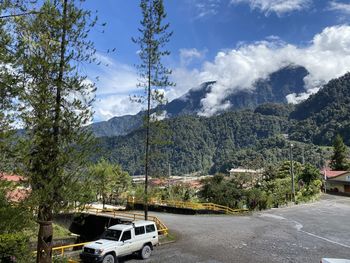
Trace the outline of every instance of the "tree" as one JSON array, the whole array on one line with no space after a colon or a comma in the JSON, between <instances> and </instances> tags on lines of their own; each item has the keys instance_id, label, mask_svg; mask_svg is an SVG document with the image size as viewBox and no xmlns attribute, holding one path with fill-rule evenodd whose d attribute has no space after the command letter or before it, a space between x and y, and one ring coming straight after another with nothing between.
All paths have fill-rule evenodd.
<instances>
[{"instance_id":1,"label":"tree","mask_svg":"<svg viewBox=\"0 0 350 263\"><path fill-rule=\"evenodd\" d=\"M299 179L300 179L305 183L308 185L315 180L320 179L321 179L321 175L319 169L316 167L308 163L303 167L301 174L299 175Z\"/></svg>"},{"instance_id":2,"label":"tree","mask_svg":"<svg viewBox=\"0 0 350 263\"><path fill-rule=\"evenodd\" d=\"M87 39L89 28L94 25L96 20L90 16L90 12L83 10L72 0L55 1L45 1L38 9L38 13L17 17L15 29L17 40L16 44L18 48L17 59L19 66L16 70L22 78L22 89L19 95L21 101L20 116L24 126L25 135L22 139L21 174L27 177L32 190L31 201L35 209L39 226L37 250L37 262L51 262L53 229L52 224L53 214L65 208L72 207L77 199L76 185L81 183L81 175L86 173L87 160L93 136L85 129L81 128L91 120L91 106L93 99L94 85L86 80L85 76L79 75L79 64L86 62L91 62L95 51L92 42Z\"/></svg>"},{"instance_id":3,"label":"tree","mask_svg":"<svg viewBox=\"0 0 350 263\"><path fill-rule=\"evenodd\" d=\"M97 164L90 166L90 172L91 176L94 180L95 190L96 195L102 197L103 208L105 208L105 205L108 199L110 202L113 196L118 198L124 193L128 190L131 185L131 179L130 175L126 172L122 171L121 167L118 165L109 163L105 159L101 159Z\"/></svg>"},{"instance_id":4,"label":"tree","mask_svg":"<svg viewBox=\"0 0 350 263\"><path fill-rule=\"evenodd\" d=\"M330 167L334 170L346 170L349 168L349 164L347 162L347 150L346 146L343 141L343 138L338 134L335 138L333 144L333 155L331 160Z\"/></svg>"},{"instance_id":5,"label":"tree","mask_svg":"<svg viewBox=\"0 0 350 263\"><path fill-rule=\"evenodd\" d=\"M145 96L147 104L147 109L145 119L145 127L146 131L145 142L145 200L144 204L145 218L147 221L148 209L147 198L148 182L148 178L150 170L150 141L151 109L154 104L164 101L164 94L161 90L174 84L169 81L169 75L171 74L171 70L167 69L162 63L162 57L167 56L171 53L163 48L169 42L172 32L169 32L169 23L164 24L163 22L166 17L166 14L162 0L141 0L140 6L141 8L143 18L141 22L141 27L139 28L140 36L132 39L134 43L138 44L140 47L139 55L141 62L137 67L139 72L140 80L139 86L145 89ZM138 101L143 102L142 97Z\"/></svg>"},{"instance_id":6,"label":"tree","mask_svg":"<svg viewBox=\"0 0 350 263\"><path fill-rule=\"evenodd\" d=\"M15 66L16 57L15 56L15 52L11 49L14 43L14 39L10 32L11 25L9 19L0 19L0 64L1 62L0 71L0 172L3 171L11 170L12 166L9 162L11 158L13 145L10 143L13 132L12 124L13 124L14 117L11 113L14 109L13 99L17 94L17 81L14 74L12 73L11 68ZM10 1L4 1L0 3L0 17L3 13L7 13L12 6Z\"/></svg>"}]
</instances>

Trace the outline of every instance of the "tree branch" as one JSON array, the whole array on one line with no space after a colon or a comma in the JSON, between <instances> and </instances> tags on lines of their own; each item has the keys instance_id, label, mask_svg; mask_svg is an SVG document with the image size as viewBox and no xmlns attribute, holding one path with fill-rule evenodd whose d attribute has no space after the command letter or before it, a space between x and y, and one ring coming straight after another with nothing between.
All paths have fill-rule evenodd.
<instances>
[{"instance_id":1,"label":"tree branch","mask_svg":"<svg viewBox=\"0 0 350 263\"><path fill-rule=\"evenodd\" d=\"M34 14L38 14L41 12L35 11L30 11L28 12L17 14L6 15L0 16L0 19L4 19L23 16Z\"/></svg>"}]
</instances>

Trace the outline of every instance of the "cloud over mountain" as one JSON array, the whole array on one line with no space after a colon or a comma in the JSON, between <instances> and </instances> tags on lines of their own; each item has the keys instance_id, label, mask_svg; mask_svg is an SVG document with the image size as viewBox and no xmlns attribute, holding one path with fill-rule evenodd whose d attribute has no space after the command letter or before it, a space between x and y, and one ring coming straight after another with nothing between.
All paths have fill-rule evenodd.
<instances>
[{"instance_id":1,"label":"cloud over mountain","mask_svg":"<svg viewBox=\"0 0 350 263\"><path fill-rule=\"evenodd\" d=\"M201 102L202 106L201 115L210 116L231 106L226 99L229 95L241 90L254 90L254 84L257 80L266 78L272 73L283 67L291 64L303 66L308 70L309 74L304 80L307 92L303 94L290 94L287 98L290 103L297 103L305 99L311 94L317 92L320 86L332 79L341 76L350 70L350 26L341 25L326 28L318 34L306 45L301 47L286 43L277 37L269 37L265 40L248 44L242 44L232 50L224 50L217 53L213 61L205 61L204 53L195 49L183 49L179 51L180 63L173 70L172 79L177 85L166 91L166 97L170 101L183 95L192 88L199 87L201 83L208 81L216 81L211 90ZM113 116L119 116L127 114L135 114L141 109L141 105L129 102L129 95L141 91L136 88L137 78L136 71L133 67L113 61L107 61L105 57L101 59L110 64L101 75L97 95L95 120L105 120ZM200 62L197 68L189 67L187 63L193 63L193 61Z\"/></svg>"},{"instance_id":2,"label":"cloud over mountain","mask_svg":"<svg viewBox=\"0 0 350 263\"><path fill-rule=\"evenodd\" d=\"M329 81L330 79L338 77L350 70L350 26L343 25L343 26L326 27L322 32L314 36L313 40L305 47L299 47L274 39L241 46L235 49L219 52L216 56L213 62L205 62L202 68L197 74L196 78L202 81L217 81L210 92L202 101L202 115L209 116L230 106L225 99L228 95L240 90L248 90L254 88L253 83L259 79L263 79L268 77L268 75L282 67L291 64L299 65L304 67L311 73L304 80L308 93L306 94L296 94L289 96L290 102L298 102L298 98L305 98L310 94L316 92L321 85Z\"/></svg>"}]
</instances>

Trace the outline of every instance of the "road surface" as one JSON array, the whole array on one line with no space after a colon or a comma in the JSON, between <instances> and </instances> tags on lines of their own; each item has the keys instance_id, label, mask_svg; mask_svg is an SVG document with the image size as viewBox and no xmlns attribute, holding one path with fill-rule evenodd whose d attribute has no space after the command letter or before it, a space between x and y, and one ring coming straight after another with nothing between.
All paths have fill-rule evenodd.
<instances>
[{"instance_id":1,"label":"road surface","mask_svg":"<svg viewBox=\"0 0 350 263\"><path fill-rule=\"evenodd\" d=\"M150 213L159 217L177 236L177 242L155 248L151 258L141 262L154 263L174 262L185 263L203 262L207 263L234 262L319 262L322 257L350 258L350 198L345 197L324 195L319 202L290 207L267 210L262 212L257 212L252 215L245 216L181 215L161 213ZM119 262L131 263L140 262L134 255L123 259Z\"/></svg>"}]
</instances>

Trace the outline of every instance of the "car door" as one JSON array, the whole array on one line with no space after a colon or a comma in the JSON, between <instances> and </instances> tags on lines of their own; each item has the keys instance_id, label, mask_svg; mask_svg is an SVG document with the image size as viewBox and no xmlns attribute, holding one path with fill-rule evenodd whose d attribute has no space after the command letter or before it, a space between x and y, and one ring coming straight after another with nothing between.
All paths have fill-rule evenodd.
<instances>
[{"instance_id":1,"label":"car door","mask_svg":"<svg viewBox=\"0 0 350 263\"><path fill-rule=\"evenodd\" d=\"M132 235L131 230L125 230L122 235L121 240L119 240L123 243L120 246L119 253L117 254L122 255L126 255L130 254L134 252L133 249Z\"/></svg>"}]
</instances>

